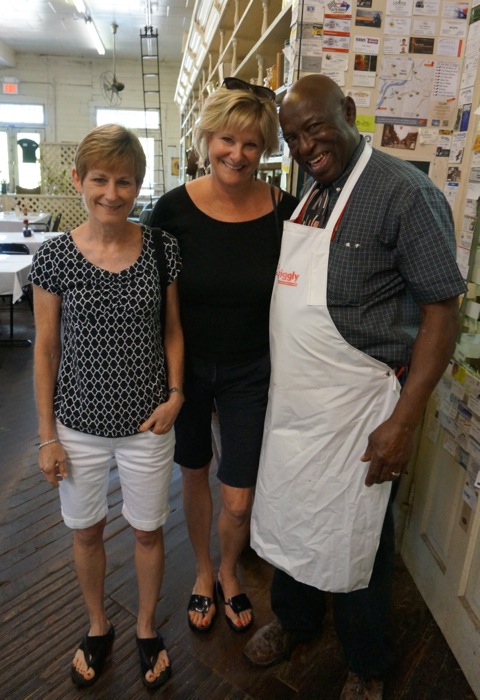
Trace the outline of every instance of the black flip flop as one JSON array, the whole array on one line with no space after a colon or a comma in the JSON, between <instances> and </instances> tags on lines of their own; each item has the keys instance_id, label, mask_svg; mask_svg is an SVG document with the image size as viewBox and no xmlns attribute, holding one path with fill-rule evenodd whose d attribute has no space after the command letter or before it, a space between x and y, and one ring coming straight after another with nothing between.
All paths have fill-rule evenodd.
<instances>
[{"instance_id":1,"label":"black flip flop","mask_svg":"<svg viewBox=\"0 0 480 700\"><path fill-rule=\"evenodd\" d=\"M196 594L192 594L187 607L188 624L193 631L204 634L211 630L216 616L217 608L217 597L214 586L214 594L213 599L207 596L203 596ZM202 625L198 626L193 623L188 613L188 611L197 612L205 615L209 612L211 605L215 605L215 612L208 626Z\"/></svg>"},{"instance_id":2,"label":"black flip flop","mask_svg":"<svg viewBox=\"0 0 480 700\"><path fill-rule=\"evenodd\" d=\"M226 605L230 606L234 613L238 616L240 612L247 610L252 610L252 617L250 621L247 625L237 626L225 612L225 616L227 623L232 630L237 633L244 633L253 625L253 614L252 605L248 597L244 592L225 600L225 598L221 584L217 578L216 587L218 597L222 599Z\"/></svg>"},{"instance_id":3,"label":"black flip flop","mask_svg":"<svg viewBox=\"0 0 480 700\"><path fill-rule=\"evenodd\" d=\"M160 633L156 632L156 638L136 638L136 640L139 652L142 681L147 688L156 689L164 685L169 679L171 675L171 665L167 666L155 680L150 682L144 676L149 670L153 672L155 664L161 651L165 650L163 639Z\"/></svg>"},{"instance_id":4,"label":"black flip flop","mask_svg":"<svg viewBox=\"0 0 480 700\"><path fill-rule=\"evenodd\" d=\"M91 679L87 679L72 666L71 669L71 676L74 683L80 686L85 687L93 685L101 674L106 658L112 646L115 635L114 627L111 625L109 630L105 635L97 636L89 636L86 632L83 637L78 649L83 651L88 668L92 668L96 674Z\"/></svg>"}]
</instances>

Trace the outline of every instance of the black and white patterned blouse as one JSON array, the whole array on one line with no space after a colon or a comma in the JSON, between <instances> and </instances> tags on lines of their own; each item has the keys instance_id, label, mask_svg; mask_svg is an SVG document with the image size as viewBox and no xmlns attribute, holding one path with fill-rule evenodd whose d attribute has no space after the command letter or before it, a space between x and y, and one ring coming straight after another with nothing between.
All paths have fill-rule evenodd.
<instances>
[{"instance_id":1,"label":"black and white patterned blouse","mask_svg":"<svg viewBox=\"0 0 480 700\"><path fill-rule=\"evenodd\" d=\"M51 293L62 297L62 360L54 398L54 413L61 423L74 430L105 437L121 437L137 433L140 426L158 405L167 399L165 367L160 325L160 282L152 235L163 235L169 284L175 280L181 268L178 245L175 238L164 232L143 227L143 247L139 258L127 269L115 273L96 267L85 258L75 245L69 231L44 243L34 256L30 276L32 282Z\"/></svg>"}]
</instances>

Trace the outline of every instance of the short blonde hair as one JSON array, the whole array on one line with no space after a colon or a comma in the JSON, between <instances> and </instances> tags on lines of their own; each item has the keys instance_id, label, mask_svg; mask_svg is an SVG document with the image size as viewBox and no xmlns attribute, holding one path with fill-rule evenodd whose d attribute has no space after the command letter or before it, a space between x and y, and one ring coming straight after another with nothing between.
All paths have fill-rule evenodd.
<instances>
[{"instance_id":1,"label":"short blonde hair","mask_svg":"<svg viewBox=\"0 0 480 700\"><path fill-rule=\"evenodd\" d=\"M75 170L82 183L89 170L107 164L113 168L124 167L134 175L137 186L141 186L145 177L146 167L146 157L138 137L131 130L116 124L106 124L96 128L87 135L77 147L75 157Z\"/></svg>"},{"instance_id":2,"label":"short blonde hair","mask_svg":"<svg viewBox=\"0 0 480 700\"><path fill-rule=\"evenodd\" d=\"M263 140L263 155L268 156L275 152L278 148L279 143L278 139L279 125L275 103L271 100L257 95L248 90L234 89L228 89L221 87L207 98L204 105L194 131L194 144L197 151L204 159L207 155L207 143L210 136L224 129L232 129L240 131L254 127L260 130Z\"/></svg>"}]
</instances>

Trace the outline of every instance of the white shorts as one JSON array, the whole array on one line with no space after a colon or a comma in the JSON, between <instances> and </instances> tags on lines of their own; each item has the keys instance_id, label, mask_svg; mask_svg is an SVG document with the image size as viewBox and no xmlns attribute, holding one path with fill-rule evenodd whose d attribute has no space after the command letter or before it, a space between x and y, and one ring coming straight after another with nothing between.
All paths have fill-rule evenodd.
<instances>
[{"instance_id":1,"label":"white shorts","mask_svg":"<svg viewBox=\"0 0 480 700\"><path fill-rule=\"evenodd\" d=\"M123 499L122 514L132 527L144 531L154 531L165 523L169 512L168 492L172 471L175 440L173 427L167 434L157 435L149 431L121 438L109 438L90 435L70 429L57 421L58 437L66 453L68 476L60 482L60 499L63 520L68 527L75 529L93 526L108 514L107 496L112 459L117 464Z\"/></svg>"}]
</instances>

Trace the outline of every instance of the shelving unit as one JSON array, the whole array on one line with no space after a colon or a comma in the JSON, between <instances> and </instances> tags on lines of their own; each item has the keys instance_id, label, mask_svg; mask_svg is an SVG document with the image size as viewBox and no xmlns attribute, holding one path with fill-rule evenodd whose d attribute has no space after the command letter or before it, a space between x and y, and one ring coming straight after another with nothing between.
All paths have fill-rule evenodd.
<instances>
[{"instance_id":1,"label":"shelving unit","mask_svg":"<svg viewBox=\"0 0 480 700\"><path fill-rule=\"evenodd\" d=\"M210 2L205 0L196 4L179 77L175 99L181 110L181 141L180 172L185 173L187 154L192 147L194 125L206 97L218 87L226 76L232 75L247 81L262 85L267 68L276 64L277 53L281 51L285 41L289 39L292 14L292 2L283 0L226 0ZM281 166L280 158L274 161L270 159L263 169L270 171L279 170Z\"/></svg>"}]
</instances>

